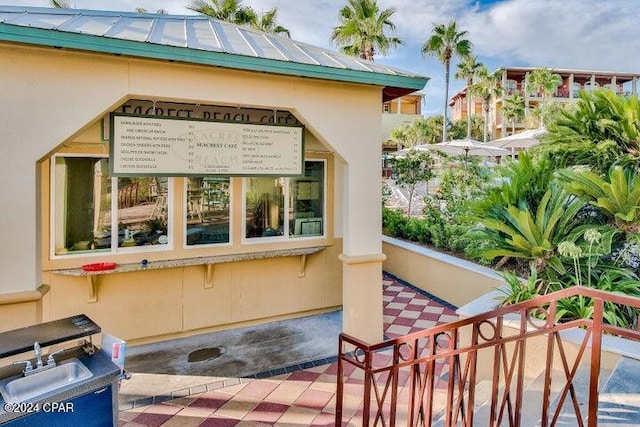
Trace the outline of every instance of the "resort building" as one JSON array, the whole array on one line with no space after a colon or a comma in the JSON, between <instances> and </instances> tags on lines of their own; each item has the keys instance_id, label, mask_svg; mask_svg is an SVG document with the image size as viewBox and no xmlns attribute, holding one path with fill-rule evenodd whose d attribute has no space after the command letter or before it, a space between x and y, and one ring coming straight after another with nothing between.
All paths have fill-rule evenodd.
<instances>
[{"instance_id":1,"label":"resort building","mask_svg":"<svg viewBox=\"0 0 640 427\"><path fill-rule=\"evenodd\" d=\"M466 120L468 115L467 110L468 110L467 95L467 88L465 87L451 97L449 104L450 110L450 119L452 122L456 122L460 120ZM472 97L471 102L471 115L482 117L484 113L482 100L476 97Z\"/></svg>"},{"instance_id":2,"label":"resort building","mask_svg":"<svg viewBox=\"0 0 640 427\"><path fill-rule=\"evenodd\" d=\"M382 175L388 178L391 174L391 169L388 163L386 154L402 148L390 141L391 132L398 127L409 124L416 119L423 118L422 111L422 105L424 98L424 93L418 92L399 97L391 101L386 101L382 103L382 134L381 138L382 148Z\"/></svg>"},{"instance_id":3,"label":"resort building","mask_svg":"<svg viewBox=\"0 0 640 427\"><path fill-rule=\"evenodd\" d=\"M562 82L550 99L551 102L573 102L577 97L578 91L583 90L589 92L599 88L608 88L622 96L637 95L637 84L640 74L628 73L549 68L552 73L560 75ZM493 139L510 135L512 131L512 124L504 119L501 112L505 99L514 93L520 93L525 100L525 118L523 122L515 123L515 133L523 130L531 111L539 105L542 99L542 94L530 93L526 86L526 76L536 68L530 67L502 67L493 72L501 75L502 95L491 100L489 118L489 132ZM450 103L453 121L467 117L466 88L452 96ZM482 101L473 99L473 113L482 115Z\"/></svg>"},{"instance_id":4,"label":"resort building","mask_svg":"<svg viewBox=\"0 0 640 427\"><path fill-rule=\"evenodd\" d=\"M110 333L131 342L154 341L201 331L343 309L343 331L374 343L382 339L381 247L380 178L380 104L405 113L406 106L393 101L423 88L428 78L205 17L8 6L0 6L0 53L4 59L0 72L2 126L0 130L4 208L0 214L0 229L6 243L0 251L0 331L84 313Z\"/></svg>"}]
</instances>

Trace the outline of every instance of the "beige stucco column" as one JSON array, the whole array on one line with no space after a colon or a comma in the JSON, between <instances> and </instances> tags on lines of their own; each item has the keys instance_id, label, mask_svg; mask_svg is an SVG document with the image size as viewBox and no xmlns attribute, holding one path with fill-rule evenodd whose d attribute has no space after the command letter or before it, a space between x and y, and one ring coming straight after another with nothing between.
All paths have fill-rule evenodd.
<instances>
[{"instance_id":1,"label":"beige stucco column","mask_svg":"<svg viewBox=\"0 0 640 427\"><path fill-rule=\"evenodd\" d=\"M343 218L344 232L343 253L339 256L343 264L343 331L372 344L383 340L382 287L381 281L382 263L386 257L382 254L381 237L381 210L380 206L381 190L380 172L375 166L379 153L362 146L359 156L350 160L344 173L344 188Z\"/></svg>"}]
</instances>

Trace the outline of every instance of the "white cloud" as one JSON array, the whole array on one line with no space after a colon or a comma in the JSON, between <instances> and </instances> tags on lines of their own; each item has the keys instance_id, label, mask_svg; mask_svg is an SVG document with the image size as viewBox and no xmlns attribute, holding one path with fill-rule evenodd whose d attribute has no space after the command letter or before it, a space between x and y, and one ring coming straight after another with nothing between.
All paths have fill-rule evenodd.
<instances>
[{"instance_id":1,"label":"white cloud","mask_svg":"<svg viewBox=\"0 0 640 427\"><path fill-rule=\"evenodd\" d=\"M636 28L640 19L640 0L503 0L480 6L481 0L378 0L381 8L396 7L394 18L397 34L405 43L389 53L386 57L378 56L377 61L393 67L426 75L432 77L426 88L426 114L441 113L444 94L444 67L433 57L421 57L421 47L431 33L434 24L445 23L456 19L461 30L466 30L482 62L492 69L502 66L538 66L615 71L640 72L640 37L636 37ZM280 24L288 28L296 40L334 50L338 50L329 40L333 28L338 22L338 11L346 4L346 0L244 0L244 4L261 13L278 6ZM191 14L185 7L187 0L72 0L76 7L132 11L137 7L143 7L152 12L162 8L173 14ZM50 0L0 0L0 4L50 6ZM450 95L460 89L464 83L451 77ZM452 76L455 71L455 63L452 67Z\"/></svg>"},{"instance_id":2,"label":"white cloud","mask_svg":"<svg viewBox=\"0 0 640 427\"><path fill-rule=\"evenodd\" d=\"M460 17L460 22L469 32L481 57L490 57L504 65L549 66L567 68L620 71L637 71L640 67L640 39L633 35L640 19L640 2L625 0L598 1L572 0L513 0L500 3L488 10L477 12L468 12Z\"/></svg>"}]
</instances>

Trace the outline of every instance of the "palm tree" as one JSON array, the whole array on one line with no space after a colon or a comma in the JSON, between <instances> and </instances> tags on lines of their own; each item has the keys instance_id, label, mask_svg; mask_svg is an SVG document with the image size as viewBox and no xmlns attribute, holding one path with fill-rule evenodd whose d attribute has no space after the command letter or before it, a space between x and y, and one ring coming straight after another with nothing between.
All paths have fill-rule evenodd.
<instances>
[{"instance_id":1,"label":"palm tree","mask_svg":"<svg viewBox=\"0 0 640 427\"><path fill-rule=\"evenodd\" d=\"M257 15L253 9L249 6L245 7L241 6L242 0L192 0L185 8L211 17L217 19L241 25L254 25L257 21Z\"/></svg>"},{"instance_id":2,"label":"palm tree","mask_svg":"<svg viewBox=\"0 0 640 427\"><path fill-rule=\"evenodd\" d=\"M562 84L562 77L558 74L553 73L550 69L539 68L534 70L526 76L525 82L527 89L527 94L534 94L541 95L542 99L541 105L540 126L542 127L544 123L544 111L545 101L553 94L554 94L560 84Z\"/></svg>"},{"instance_id":3,"label":"palm tree","mask_svg":"<svg viewBox=\"0 0 640 427\"><path fill-rule=\"evenodd\" d=\"M477 62L477 56L470 55L463 58L463 60L457 64L458 71L455 75L456 79L466 79L466 86L467 94L466 92L467 110L467 132L466 137L470 139L471 137L471 115L472 97L468 90L472 86L474 77L482 66L483 63Z\"/></svg>"},{"instance_id":4,"label":"palm tree","mask_svg":"<svg viewBox=\"0 0 640 427\"><path fill-rule=\"evenodd\" d=\"M447 115L450 66L451 60L454 56L463 57L470 56L472 49L472 45L470 41L465 38L467 31L461 31L459 33L455 22L453 21L446 25L442 24L434 25L431 35L424 44L422 48L422 55L434 55L445 65L445 84L444 107L443 141L447 141Z\"/></svg>"},{"instance_id":5,"label":"palm tree","mask_svg":"<svg viewBox=\"0 0 640 427\"><path fill-rule=\"evenodd\" d=\"M395 30L395 25L390 19L395 12L395 8L388 8L380 11L376 0L348 0L348 4L339 11L340 25L334 27L331 37L331 41L336 43L344 53L374 62L374 55L378 52L385 54L393 47L403 43L398 37L389 36L387 32Z\"/></svg>"},{"instance_id":6,"label":"palm tree","mask_svg":"<svg viewBox=\"0 0 640 427\"><path fill-rule=\"evenodd\" d=\"M71 8L71 6L68 1L62 0L51 0L51 3L54 8L62 8L67 9Z\"/></svg>"},{"instance_id":7,"label":"palm tree","mask_svg":"<svg viewBox=\"0 0 640 427\"><path fill-rule=\"evenodd\" d=\"M278 24L276 16L278 11L277 8L273 8L258 17L255 23L254 27L259 30L269 33L282 35L290 38L290 31L286 28Z\"/></svg>"},{"instance_id":8,"label":"palm tree","mask_svg":"<svg viewBox=\"0 0 640 427\"><path fill-rule=\"evenodd\" d=\"M512 134L515 133L515 123L520 121L524 118L525 112L525 103L524 99L518 92L514 92L511 96L505 99L503 105L502 110L502 114L505 120L511 122L512 128Z\"/></svg>"},{"instance_id":9,"label":"palm tree","mask_svg":"<svg viewBox=\"0 0 640 427\"><path fill-rule=\"evenodd\" d=\"M146 13L148 12L147 9L140 7L136 7L135 10L138 13ZM167 13L168 12L164 9L158 9L155 14L166 15Z\"/></svg>"},{"instance_id":10,"label":"palm tree","mask_svg":"<svg viewBox=\"0 0 640 427\"><path fill-rule=\"evenodd\" d=\"M499 96L502 94L501 77L498 73L489 73L486 67L482 66L478 71L476 75L477 81L471 86L470 93L481 98L483 102L484 118L484 126L483 141L487 143L488 137L489 116L491 101L494 96Z\"/></svg>"}]
</instances>

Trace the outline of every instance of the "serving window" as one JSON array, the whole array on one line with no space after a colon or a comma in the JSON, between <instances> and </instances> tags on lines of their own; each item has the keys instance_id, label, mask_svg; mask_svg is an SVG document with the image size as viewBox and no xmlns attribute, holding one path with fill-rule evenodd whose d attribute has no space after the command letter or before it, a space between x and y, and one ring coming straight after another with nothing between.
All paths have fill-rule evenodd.
<instances>
[{"instance_id":1,"label":"serving window","mask_svg":"<svg viewBox=\"0 0 640 427\"><path fill-rule=\"evenodd\" d=\"M105 155L59 154L51 159L51 256L55 258L91 255L173 250L174 235L172 231L177 226L183 229L182 245L184 249L224 245L232 246L233 179L242 179L242 215L239 219L243 225L242 243L252 243L326 237L326 223L327 159L305 160L302 175L293 177L256 177L234 178L213 175L184 177L180 182L185 186L178 204L182 204L182 218L173 218L173 178L157 176L110 177L109 157Z\"/></svg>"},{"instance_id":2,"label":"serving window","mask_svg":"<svg viewBox=\"0 0 640 427\"><path fill-rule=\"evenodd\" d=\"M230 243L230 177L223 177L208 176L204 177L190 177L185 180L186 205L184 210L186 214L185 222L186 226L186 246L193 246L226 243Z\"/></svg>"},{"instance_id":3,"label":"serving window","mask_svg":"<svg viewBox=\"0 0 640 427\"><path fill-rule=\"evenodd\" d=\"M277 177L257 177L245 178L244 185L244 208L245 238L253 241L274 240L285 240L290 238L311 237L321 237L325 235L325 219L326 203L325 192L326 162L322 160L307 160L304 164L304 173L302 177L289 178Z\"/></svg>"},{"instance_id":4,"label":"serving window","mask_svg":"<svg viewBox=\"0 0 640 427\"><path fill-rule=\"evenodd\" d=\"M169 247L171 215L170 200L171 180L165 177L149 177L113 178L109 176L109 159L105 157L64 156L54 156L52 172L52 247L54 256L63 256L75 254L126 252L131 248L143 246L148 250Z\"/></svg>"}]
</instances>

